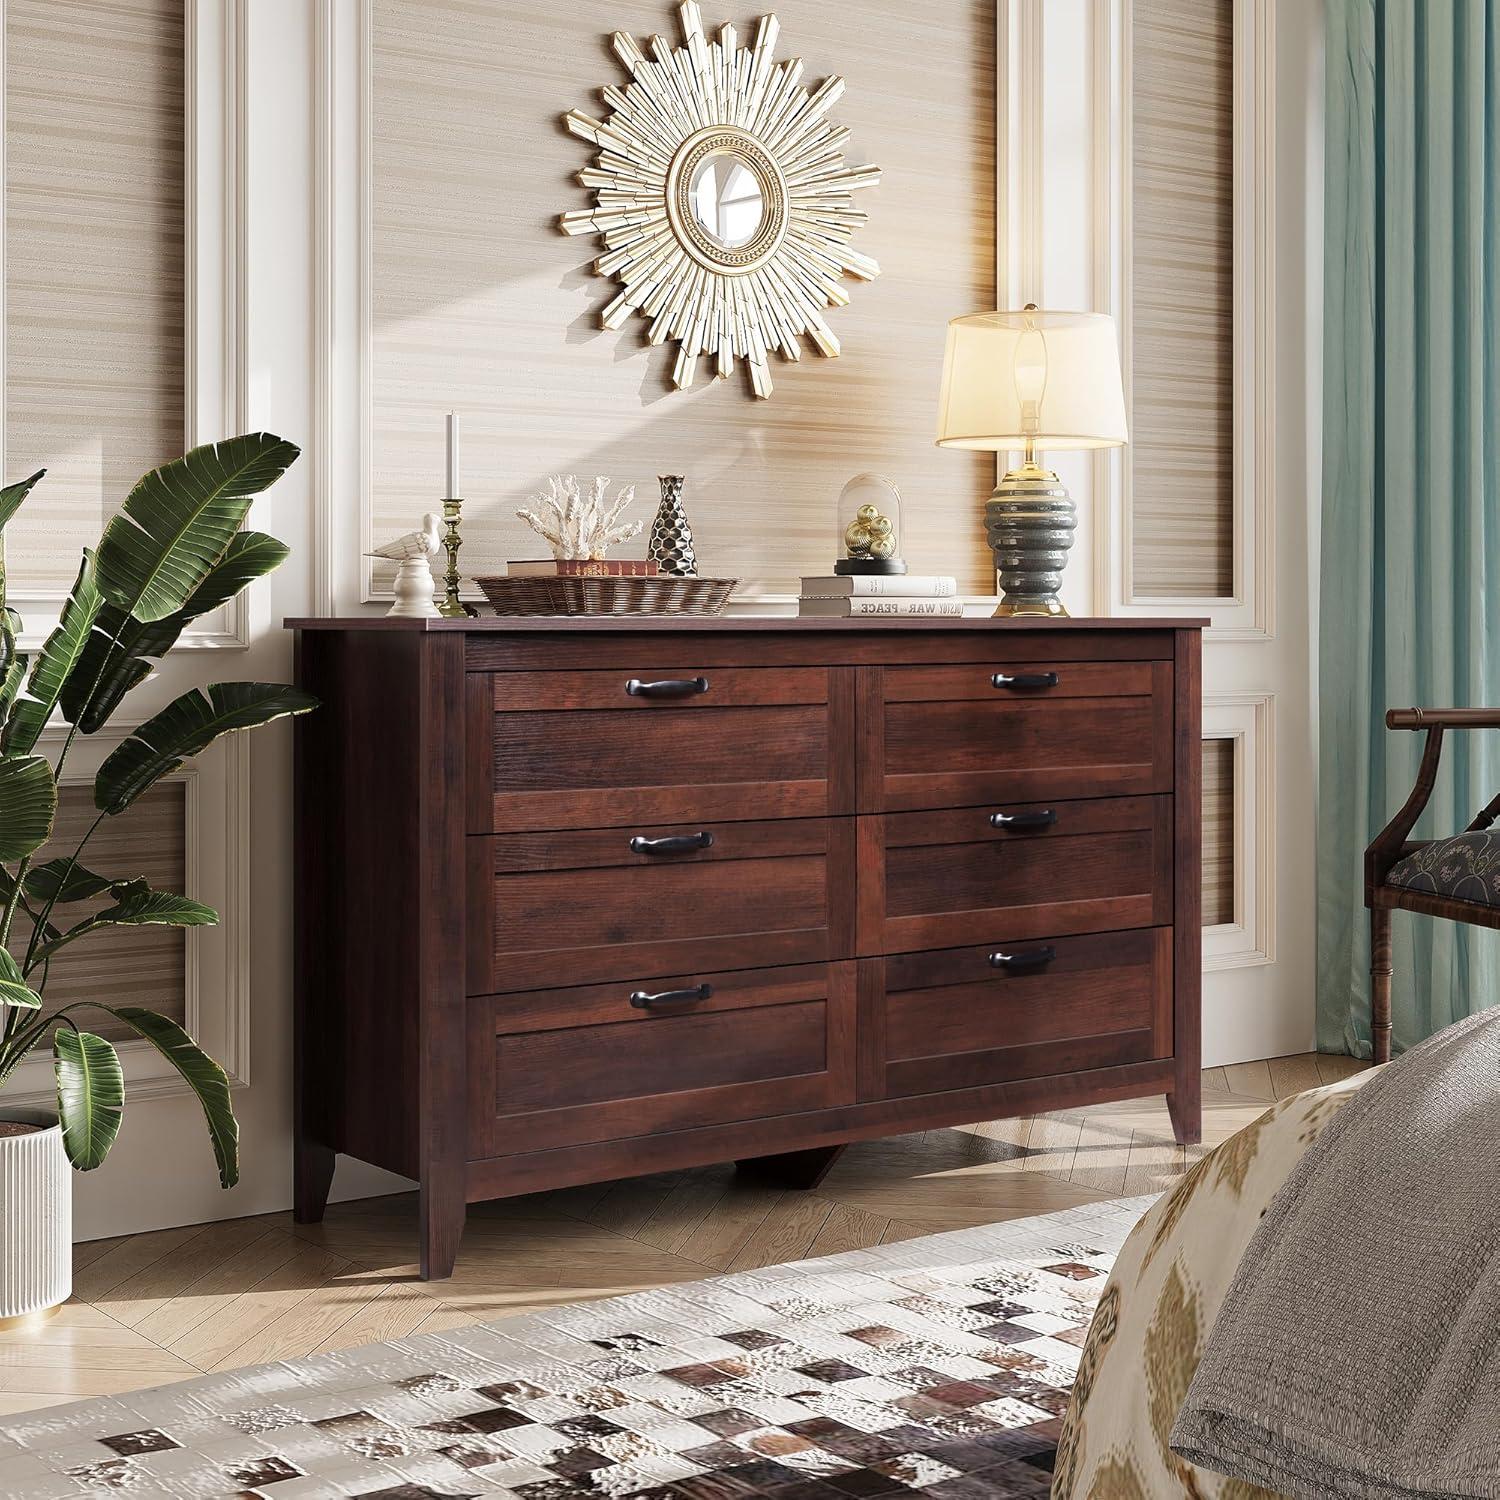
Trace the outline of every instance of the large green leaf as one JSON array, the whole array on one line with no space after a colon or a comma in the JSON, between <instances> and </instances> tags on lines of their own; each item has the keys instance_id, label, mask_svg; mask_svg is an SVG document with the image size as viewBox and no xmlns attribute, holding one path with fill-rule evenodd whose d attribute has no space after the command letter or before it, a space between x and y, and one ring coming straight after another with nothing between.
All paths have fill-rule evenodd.
<instances>
[{"instance_id":1,"label":"large green leaf","mask_svg":"<svg viewBox=\"0 0 1500 1500\"><path fill-rule=\"evenodd\" d=\"M68 679L80 659L103 601L95 580L94 554L85 548L79 573L56 627L39 653L26 686L26 696L17 702L6 725L4 743L6 754L26 754L34 748Z\"/></svg>"},{"instance_id":2,"label":"large green leaf","mask_svg":"<svg viewBox=\"0 0 1500 1500\"><path fill-rule=\"evenodd\" d=\"M28 494L45 473L44 469L36 472L23 481L0 488L0 608L4 608L7 595L7 586L4 529ZM18 633L20 628L19 617L7 609L5 616L11 634Z\"/></svg>"},{"instance_id":3,"label":"large green leaf","mask_svg":"<svg viewBox=\"0 0 1500 1500\"><path fill-rule=\"evenodd\" d=\"M93 914L53 939L37 946L28 969L52 957L57 951L93 931L106 927L160 925L181 927L215 925L219 914L212 908L177 894L153 889L143 878L114 884L111 888L116 903Z\"/></svg>"},{"instance_id":4,"label":"large green leaf","mask_svg":"<svg viewBox=\"0 0 1500 1500\"><path fill-rule=\"evenodd\" d=\"M300 452L294 444L270 434L255 433L200 447L142 477L105 530L98 549L99 585L107 601L141 622L159 621L182 609L228 547L247 514L251 500L283 474Z\"/></svg>"},{"instance_id":5,"label":"large green leaf","mask_svg":"<svg viewBox=\"0 0 1500 1500\"><path fill-rule=\"evenodd\" d=\"M200 1049L180 1026L155 1012L135 1007L104 1008L153 1045L172 1064L198 1097L205 1114L222 1186L232 1188L239 1179L238 1150L238 1125L232 1110L228 1080L223 1068Z\"/></svg>"},{"instance_id":6,"label":"large green leaf","mask_svg":"<svg viewBox=\"0 0 1500 1500\"><path fill-rule=\"evenodd\" d=\"M116 815L159 778L177 768L183 760L200 752L223 734L263 724L284 716L306 712L317 706L317 699L303 690L280 684L240 682L214 684L188 691L142 725L106 758L95 778L95 805L102 811Z\"/></svg>"},{"instance_id":7,"label":"large green leaf","mask_svg":"<svg viewBox=\"0 0 1500 1500\"><path fill-rule=\"evenodd\" d=\"M18 649L15 631L7 618L0 618L0 663L4 664L0 672L0 718L8 714L11 706L18 696L28 668L29 656Z\"/></svg>"},{"instance_id":8,"label":"large green leaf","mask_svg":"<svg viewBox=\"0 0 1500 1500\"><path fill-rule=\"evenodd\" d=\"M144 623L131 618L112 604L104 603L81 658L64 689L61 701L65 717L87 735L95 732L106 723L125 694L142 681L151 671L151 660L165 656L189 622L231 600L252 581L274 570L290 551L282 542L262 532L236 532L225 552L179 611L161 620Z\"/></svg>"},{"instance_id":9,"label":"large green leaf","mask_svg":"<svg viewBox=\"0 0 1500 1500\"><path fill-rule=\"evenodd\" d=\"M89 870L70 857L64 856L32 866L26 873L23 884L26 895L42 902L68 903L101 895L117 882Z\"/></svg>"},{"instance_id":10,"label":"large green leaf","mask_svg":"<svg viewBox=\"0 0 1500 1500\"><path fill-rule=\"evenodd\" d=\"M18 964L12 954L6 948L0 948L0 1005L28 1009L38 1009L41 1004L41 997L26 985Z\"/></svg>"},{"instance_id":11,"label":"large green leaf","mask_svg":"<svg viewBox=\"0 0 1500 1500\"><path fill-rule=\"evenodd\" d=\"M53 1041L58 1104L65 1150L75 1169L92 1170L104 1160L118 1133L124 1099L124 1080L119 1058L112 1045L101 1037L62 1024L54 1034Z\"/></svg>"},{"instance_id":12,"label":"large green leaf","mask_svg":"<svg viewBox=\"0 0 1500 1500\"><path fill-rule=\"evenodd\" d=\"M0 530L3 530L31 490L47 471L41 468L23 481L0 488Z\"/></svg>"},{"instance_id":13,"label":"large green leaf","mask_svg":"<svg viewBox=\"0 0 1500 1500\"><path fill-rule=\"evenodd\" d=\"M56 808L57 794L51 767L42 756L27 755L0 758L0 860L15 862L34 852L49 837Z\"/></svg>"}]
</instances>

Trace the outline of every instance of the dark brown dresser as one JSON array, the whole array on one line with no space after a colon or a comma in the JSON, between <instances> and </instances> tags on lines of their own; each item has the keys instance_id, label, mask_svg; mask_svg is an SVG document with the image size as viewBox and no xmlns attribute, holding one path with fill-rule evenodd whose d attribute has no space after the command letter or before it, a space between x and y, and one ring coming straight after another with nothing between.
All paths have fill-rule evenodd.
<instances>
[{"instance_id":1,"label":"dark brown dresser","mask_svg":"<svg viewBox=\"0 0 1500 1500\"><path fill-rule=\"evenodd\" d=\"M422 1276L451 1274L468 1202L728 1159L788 1186L813 1186L849 1140L1164 1091L1181 1141L1200 1132L1200 643L1198 627L1173 621L432 620L296 620L297 680L323 703L296 723L296 1216L321 1217L338 1151L387 1167L420 1183Z\"/></svg>"}]
</instances>

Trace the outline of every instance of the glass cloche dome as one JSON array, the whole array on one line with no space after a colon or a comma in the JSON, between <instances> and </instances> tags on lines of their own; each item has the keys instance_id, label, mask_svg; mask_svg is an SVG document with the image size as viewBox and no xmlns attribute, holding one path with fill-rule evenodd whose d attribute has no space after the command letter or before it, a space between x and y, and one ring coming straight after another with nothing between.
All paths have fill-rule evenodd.
<instances>
[{"instance_id":1,"label":"glass cloche dome","mask_svg":"<svg viewBox=\"0 0 1500 1500\"><path fill-rule=\"evenodd\" d=\"M908 571L901 557L901 504L899 492L893 482L879 475L864 473L850 480L841 491L837 506L837 531L840 554L833 571L840 575L872 574L899 575Z\"/></svg>"}]
</instances>

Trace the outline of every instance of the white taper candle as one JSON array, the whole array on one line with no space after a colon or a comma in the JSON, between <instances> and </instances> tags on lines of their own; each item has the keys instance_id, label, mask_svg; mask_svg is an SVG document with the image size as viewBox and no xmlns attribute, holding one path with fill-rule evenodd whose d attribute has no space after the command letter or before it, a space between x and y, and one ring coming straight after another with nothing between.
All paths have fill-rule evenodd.
<instances>
[{"instance_id":1,"label":"white taper candle","mask_svg":"<svg viewBox=\"0 0 1500 1500\"><path fill-rule=\"evenodd\" d=\"M449 412L446 419L447 459L445 498L457 498L461 496L459 485L459 438L460 432L459 417L456 412Z\"/></svg>"}]
</instances>

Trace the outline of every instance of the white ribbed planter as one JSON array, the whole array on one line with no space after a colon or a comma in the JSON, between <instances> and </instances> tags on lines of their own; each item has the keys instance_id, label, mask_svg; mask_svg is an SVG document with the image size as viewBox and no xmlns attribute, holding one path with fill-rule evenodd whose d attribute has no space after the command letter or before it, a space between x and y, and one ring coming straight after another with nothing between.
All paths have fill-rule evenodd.
<instances>
[{"instance_id":1,"label":"white ribbed planter","mask_svg":"<svg viewBox=\"0 0 1500 1500\"><path fill-rule=\"evenodd\" d=\"M20 1108L0 1108L0 1119L45 1127L24 1135L0 1136L0 1322L46 1311L69 1298L72 1282L72 1189L71 1172L56 1116L45 1111Z\"/></svg>"}]
</instances>

